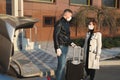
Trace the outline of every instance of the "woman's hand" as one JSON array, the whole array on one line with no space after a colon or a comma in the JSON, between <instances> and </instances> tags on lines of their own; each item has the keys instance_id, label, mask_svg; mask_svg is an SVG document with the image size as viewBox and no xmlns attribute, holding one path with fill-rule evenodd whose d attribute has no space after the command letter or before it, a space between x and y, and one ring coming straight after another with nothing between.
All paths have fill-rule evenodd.
<instances>
[{"instance_id":1,"label":"woman's hand","mask_svg":"<svg viewBox=\"0 0 120 80\"><path fill-rule=\"evenodd\" d=\"M96 59L100 59L100 56L96 55L95 58Z\"/></svg>"}]
</instances>

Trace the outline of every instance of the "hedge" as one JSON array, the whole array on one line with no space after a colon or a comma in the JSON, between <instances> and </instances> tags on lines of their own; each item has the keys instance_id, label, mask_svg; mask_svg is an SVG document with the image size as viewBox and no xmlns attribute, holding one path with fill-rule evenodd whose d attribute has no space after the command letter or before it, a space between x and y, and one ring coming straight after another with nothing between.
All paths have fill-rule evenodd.
<instances>
[{"instance_id":1,"label":"hedge","mask_svg":"<svg viewBox=\"0 0 120 80\"><path fill-rule=\"evenodd\" d=\"M102 48L107 48L120 47L120 37L103 37L102 40ZM73 43L74 41L78 46L82 46L83 47L85 39L81 38L77 39L72 39Z\"/></svg>"}]
</instances>

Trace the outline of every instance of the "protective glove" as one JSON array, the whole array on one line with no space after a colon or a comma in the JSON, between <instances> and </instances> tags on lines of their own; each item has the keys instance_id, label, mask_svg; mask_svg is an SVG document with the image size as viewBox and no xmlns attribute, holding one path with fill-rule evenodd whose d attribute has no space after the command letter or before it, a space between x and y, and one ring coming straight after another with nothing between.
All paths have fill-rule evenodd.
<instances>
[{"instance_id":1,"label":"protective glove","mask_svg":"<svg viewBox=\"0 0 120 80\"><path fill-rule=\"evenodd\" d=\"M62 52L60 48L58 48L57 51L57 56L61 56Z\"/></svg>"},{"instance_id":2,"label":"protective glove","mask_svg":"<svg viewBox=\"0 0 120 80\"><path fill-rule=\"evenodd\" d=\"M74 49L75 48L78 46L76 44L72 42L71 45Z\"/></svg>"}]
</instances>

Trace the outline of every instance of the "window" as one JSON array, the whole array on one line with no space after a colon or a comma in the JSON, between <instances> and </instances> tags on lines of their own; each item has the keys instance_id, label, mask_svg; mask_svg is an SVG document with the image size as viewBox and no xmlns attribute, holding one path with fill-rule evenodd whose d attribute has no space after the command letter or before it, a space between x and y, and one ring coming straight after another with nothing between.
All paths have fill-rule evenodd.
<instances>
[{"instance_id":1,"label":"window","mask_svg":"<svg viewBox=\"0 0 120 80\"><path fill-rule=\"evenodd\" d=\"M119 1L118 3L118 1L120 0L102 0L102 4L103 6L112 7L116 7L117 9L118 6Z\"/></svg>"},{"instance_id":2,"label":"window","mask_svg":"<svg viewBox=\"0 0 120 80\"><path fill-rule=\"evenodd\" d=\"M70 0L70 4L75 5L91 5L92 0Z\"/></svg>"},{"instance_id":3,"label":"window","mask_svg":"<svg viewBox=\"0 0 120 80\"><path fill-rule=\"evenodd\" d=\"M11 8L12 5L11 0L6 0L6 14L12 15L12 6Z\"/></svg>"},{"instance_id":4,"label":"window","mask_svg":"<svg viewBox=\"0 0 120 80\"><path fill-rule=\"evenodd\" d=\"M43 17L43 26L46 27L53 27L55 22L55 17L51 16L47 16Z\"/></svg>"},{"instance_id":5,"label":"window","mask_svg":"<svg viewBox=\"0 0 120 80\"><path fill-rule=\"evenodd\" d=\"M33 16L31 15L25 15L23 16L31 18Z\"/></svg>"},{"instance_id":6,"label":"window","mask_svg":"<svg viewBox=\"0 0 120 80\"><path fill-rule=\"evenodd\" d=\"M55 1L53 0L23 0L26 1L31 1L38 2L42 2L53 3Z\"/></svg>"}]
</instances>

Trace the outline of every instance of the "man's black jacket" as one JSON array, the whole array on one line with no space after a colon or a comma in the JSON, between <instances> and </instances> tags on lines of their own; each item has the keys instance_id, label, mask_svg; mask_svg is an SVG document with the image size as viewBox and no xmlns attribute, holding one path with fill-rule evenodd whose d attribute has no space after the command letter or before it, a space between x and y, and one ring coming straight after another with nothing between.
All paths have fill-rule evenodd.
<instances>
[{"instance_id":1,"label":"man's black jacket","mask_svg":"<svg viewBox=\"0 0 120 80\"><path fill-rule=\"evenodd\" d=\"M67 46L71 44L70 34L69 23L70 22L66 21L66 19L62 17L59 21L58 20L54 26L54 34L53 32L54 46L55 50L59 48L61 44L62 45Z\"/></svg>"}]
</instances>

